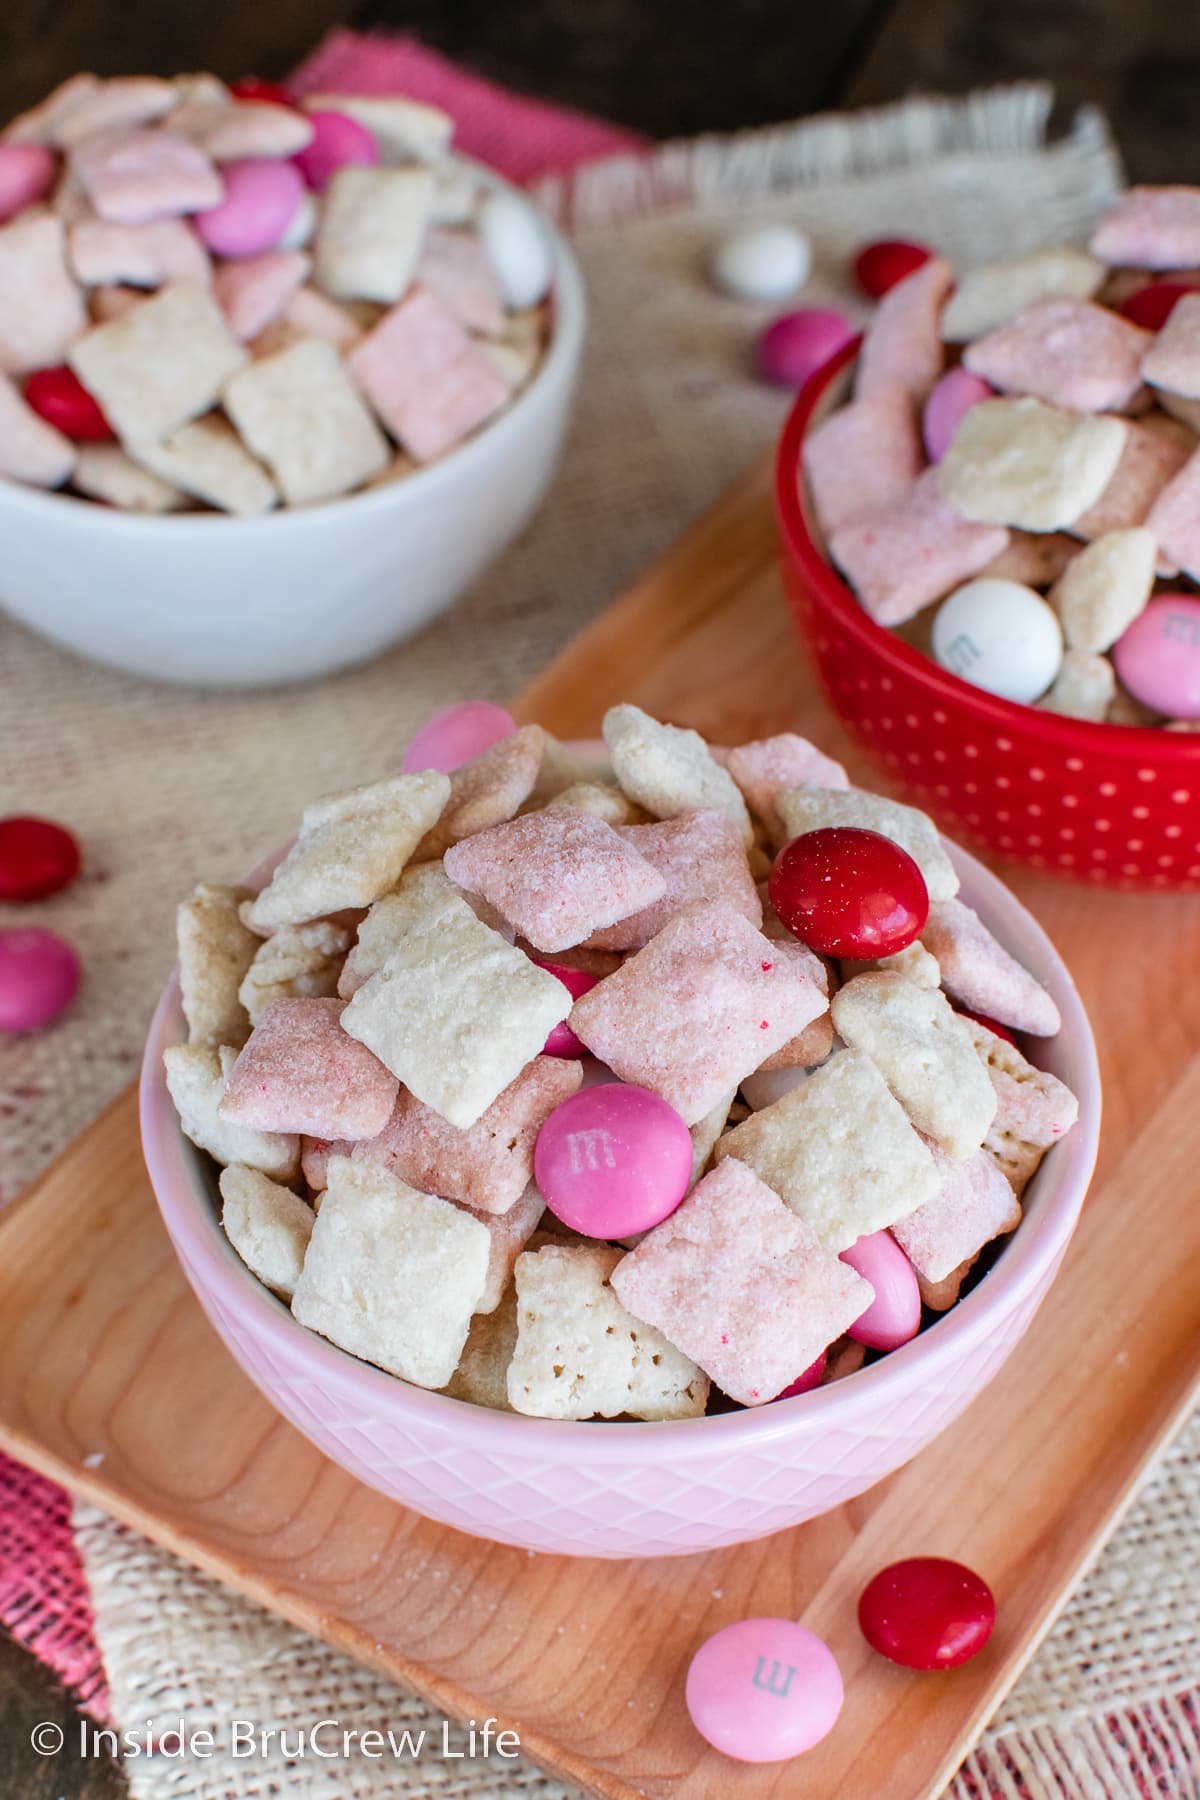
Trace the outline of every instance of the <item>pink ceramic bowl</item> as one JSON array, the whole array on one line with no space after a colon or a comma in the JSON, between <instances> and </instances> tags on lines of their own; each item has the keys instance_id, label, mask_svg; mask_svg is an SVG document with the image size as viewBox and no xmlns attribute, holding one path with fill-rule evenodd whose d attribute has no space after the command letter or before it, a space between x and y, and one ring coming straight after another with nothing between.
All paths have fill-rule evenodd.
<instances>
[{"instance_id":1,"label":"pink ceramic bowl","mask_svg":"<svg viewBox=\"0 0 1200 1800\"><path fill-rule=\"evenodd\" d=\"M413 1387L346 1354L298 1325L288 1310L248 1273L219 1228L213 1165L180 1132L163 1074L162 1051L185 1035L175 977L162 996L150 1029L141 1080L141 1125L146 1162L165 1222L196 1296L234 1357L280 1412L346 1471L403 1504L466 1532L544 1552L611 1557L685 1554L752 1539L800 1523L856 1495L907 1462L966 1408L1012 1352L1055 1275L1076 1223L1093 1168L1100 1120L1100 1078L1089 1023L1064 964L1041 928L999 881L963 852L949 845L964 892L1002 942L1048 986L1063 1013L1063 1029L1042 1060L1080 1096L1080 1121L1067 1139L1049 1153L1028 1191L1025 1222L972 1294L913 1342L834 1386L756 1409L689 1421L617 1424L546 1421L489 1411Z\"/></svg>"}]
</instances>

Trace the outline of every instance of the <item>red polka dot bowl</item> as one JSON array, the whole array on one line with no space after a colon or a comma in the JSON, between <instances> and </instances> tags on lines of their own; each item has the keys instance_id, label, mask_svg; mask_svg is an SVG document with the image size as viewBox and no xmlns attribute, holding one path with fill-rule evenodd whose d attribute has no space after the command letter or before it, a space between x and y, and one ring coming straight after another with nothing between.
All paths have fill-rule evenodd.
<instances>
[{"instance_id":1,"label":"red polka dot bowl","mask_svg":"<svg viewBox=\"0 0 1200 1800\"><path fill-rule=\"evenodd\" d=\"M1200 890L1200 734L1084 722L995 697L963 681L872 620L828 560L804 482L801 455L805 434L846 396L857 346L851 344L808 382L789 415L778 450L776 497L785 588L802 641L810 652L828 697L846 726L906 797L932 814L945 832L992 853L1063 877L1106 886Z\"/></svg>"}]
</instances>

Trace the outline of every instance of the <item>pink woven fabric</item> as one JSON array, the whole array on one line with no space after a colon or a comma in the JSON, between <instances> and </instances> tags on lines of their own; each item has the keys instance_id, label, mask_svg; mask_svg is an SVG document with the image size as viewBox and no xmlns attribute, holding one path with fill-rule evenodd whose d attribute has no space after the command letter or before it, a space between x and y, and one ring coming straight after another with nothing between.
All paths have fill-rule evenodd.
<instances>
[{"instance_id":1,"label":"pink woven fabric","mask_svg":"<svg viewBox=\"0 0 1200 1800\"><path fill-rule=\"evenodd\" d=\"M550 172L566 170L590 159L647 147L647 139L571 110L516 95L458 67L412 39L363 35L340 29L332 32L296 73L290 84L296 92L399 93L443 108L456 119L455 146L521 185Z\"/></svg>"},{"instance_id":2,"label":"pink woven fabric","mask_svg":"<svg viewBox=\"0 0 1200 1800\"><path fill-rule=\"evenodd\" d=\"M90 1599L70 1524L70 1500L65 1492L15 1461L0 1454L0 1624L56 1674L88 1711L104 1721L108 1715L107 1684L93 1633Z\"/></svg>"}]
</instances>

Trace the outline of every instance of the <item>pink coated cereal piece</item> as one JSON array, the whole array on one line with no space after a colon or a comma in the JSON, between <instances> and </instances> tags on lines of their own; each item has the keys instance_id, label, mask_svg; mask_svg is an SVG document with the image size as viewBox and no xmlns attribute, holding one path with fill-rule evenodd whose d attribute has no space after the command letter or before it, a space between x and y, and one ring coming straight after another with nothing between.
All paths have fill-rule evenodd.
<instances>
[{"instance_id":1,"label":"pink coated cereal piece","mask_svg":"<svg viewBox=\"0 0 1200 1800\"><path fill-rule=\"evenodd\" d=\"M930 1145L940 1183L936 1195L892 1225L891 1234L918 1275L927 1282L939 1283L960 1265L974 1259L986 1243L1016 1228L1022 1211L1007 1177L985 1148L962 1160L953 1160L934 1144Z\"/></svg>"},{"instance_id":2,"label":"pink coated cereal piece","mask_svg":"<svg viewBox=\"0 0 1200 1800\"><path fill-rule=\"evenodd\" d=\"M536 1056L469 1128L456 1127L403 1088L383 1131L355 1149L355 1157L379 1165L419 1190L466 1205L482 1214L503 1214L518 1201L533 1176L535 1142L544 1122L579 1088L583 1075L578 1063Z\"/></svg>"},{"instance_id":3,"label":"pink coated cereal piece","mask_svg":"<svg viewBox=\"0 0 1200 1800\"><path fill-rule=\"evenodd\" d=\"M1143 358L1142 377L1152 385L1192 399L1200 398L1200 293L1191 293L1180 297Z\"/></svg>"},{"instance_id":4,"label":"pink coated cereal piece","mask_svg":"<svg viewBox=\"0 0 1200 1800\"><path fill-rule=\"evenodd\" d=\"M682 1202L692 1176L693 1144L687 1125L667 1102L645 1089L622 1083L593 1086L560 1103L541 1126L534 1154L534 1176L550 1210L563 1223L585 1236L601 1239L622 1239L657 1226Z\"/></svg>"},{"instance_id":5,"label":"pink coated cereal piece","mask_svg":"<svg viewBox=\"0 0 1200 1800\"><path fill-rule=\"evenodd\" d=\"M312 128L307 116L297 109L268 102L239 102L214 107L197 133L200 146L213 160L223 163L245 159L275 159L302 154L313 138Z\"/></svg>"},{"instance_id":6,"label":"pink coated cereal piece","mask_svg":"<svg viewBox=\"0 0 1200 1800\"><path fill-rule=\"evenodd\" d=\"M301 288L311 268L311 258L301 251L268 251L256 256L222 262L214 274L214 292L235 337L244 342L254 338L283 311Z\"/></svg>"},{"instance_id":7,"label":"pink coated cereal piece","mask_svg":"<svg viewBox=\"0 0 1200 1800\"><path fill-rule=\"evenodd\" d=\"M829 548L834 561L846 574L868 614L880 625L899 625L927 606L976 574L1004 550L1009 540L1006 528L968 521L940 494L936 469L929 469L902 499L853 520L833 535Z\"/></svg>"},{"instance_id":8,"label":"pink coated cereal piece","mask_svg":"<svg viewBox=\"0 0 1200 1800\"><path fill-rule=\"evenodd\" d=\"M614 1269L610 1283L624 1307L657 1329L698 1364L729 1397L748 1407L771 1400L859 1317L873 1299L871 1287L818 1241L811 1231L752 1170L732 1156L702 1179L678 1208Z\"/></svg>"},{"instance_id":9,"label":"pink coated cereal piece","mask_svg":"<svg viewBox=\"0 0 1200 1800\"><path fill-rule=\"evenodd\" d=\"M723 1755L744 1763L780 1762L801 1755L827 1735L839 1717L844 1695L842 1678L835 1657L822 1640L805 1627L789 1619L761 1617L736 1621L708 1639L694 1655L688 1671L685 1696L688 1712L699 1734Z\"/></svg>"},{"instance_id":10,"label":"pink coated cereal piece","mask_svg":"<svg viewBox=\"0 0 1200 1800\"><path fill-rule=\"evenodd\" d=\"M488 336L500 336L504 325L504 305L498 278L478 235L468 231L451 231L431 225L426 232L414 280L448 306L466 330Z\"/></svg>"},{"instance_id":11,"label":"pink coated cereal piece","mask_svg":"<svg viewBox=\"0 0 1200 1800\"><path fill-rule=\"evenodd\" d=\"M1093 235L1090 247L1093 255L1110 264L1149 270L1191 269L1200 266L1200 188L1185 186L1144 186L1133 186L1122 192Z\"/></svg>"},{"instance_id":12,"label":"pink coated cereal piece","mask_svg":"<svg viewBox=\"0 0 1200 1800\"><path fill-rule=\"evenodd\" d=\"M923 461L914 399L903 381L880 381L867 392L832 413L804 440L803 461L819 524L827 535L859 514L903 498L919 475Z\"/></svg>"},{"instance_id":13,"label":"pink coated cereal piece","mask_svg":"<svg viewBox=\"0 0 1200 1800\"><path fill-rule=\"evenodd\" d=\"M0 476L39 487L56 488L66 481L75 466L78 452L74 443L36 414L13 383L0 373Z\"/></svg>"},{"instance_id":14,"label":"pink coated cereal piece","mask_svg":"<svg viewBox=\"0 0 1200 1800\"><path fill-rule=\"evenodd\" d=\"M480 756L456 769L451 775L449 799L439 819L414 851L414 860L419 862L441 858L449 847L466 838L512 819L533 792L543 757L545 734L538 725L526 725L493 745Z\"/></svg>"},{"instance_id":15,"label":"pink coated cereal piece","mask_svg":"<svg viewBox=\"0 0 1200 1800\"><path fill-rule=\"evenodd\" d=\"M0 371L15 375L60 364L70 343L87 327L88 318L82 295L66 268L64 228L60 219L48 213L32 212L0 228Z\"/></svg>"},{"instance_id":16,"label":"pink coated cereal piece","mask_svg":"<svg viewBox=\"0 0 1200 1800\"><path fill-rule=\"evenodd\" d=\"M0 931L0 1033L26 1033L47 1025L70 1005L78 989L81 974L79 960L73 948L57 934L38 928L25 927Z\"/></svg>"},{"instance_id":17,"label":"pink coated cereal piece","mask_svg":"<svg viewBox=\"0 0 1200 1800\"><path fill-rule=\"evenodd\" d=\"M944 355L939 326L941 310L955 280L950 264L936 255L884 294L863 340L855 389L856 397L863 397L894 381L902 381L918 404L922 405L943 369Z\"/></svg>"},{"instance_id":18,"label":"pink coated cereal piece","mask_svg":"<svg viewBox=\"0 0 1200 1800\"><path fill-rule=\"evenodd\" d=\"M399 1091L399 1082L366 1047L343 1031L339 1022L345 1003L338 998L300 998L275 1001L268 1006L236 1061L218 1110L224 1121L263 1130L354 1140L376 1136L387 1124Z\"/></svg>"},{"instance_id":19,"label":"pink coated cereal piece","mask_svg":"<svg viewBox=\"0 0 1200 1800\"><path fill-rule=\"evenodd\" d=\"M949 448L965 413L981 401L993 397L994 391L988 383L962 366L949 369L940 376L927 399L923 413L922 430L926 453L931 463L938 463Z\"/></svg>"},{"instance_id":20,"label":"pink coated cereal piece","mask_svg":"<svg viewBox=\"0 0 1200 1800\"><path fill-rule=\"evenodd\" d=\"M1095 504L1076 519L1070 527L1072 535L1091 540L1113 531L1135 528L1145 524L1153 502L1180 471L1197 446L1195 435L1177 421L1156 415L1144 421L1128 421L1126 441L1115 472Z\"/></svg>"},{"instance_id":21,"label":"pink coated cereal piece","mask_svg":"<svg viewBox=\"0 0 1200 1800\"><path fill-rule=\"evenodd\" d=\"M295 155L294 160L309 189L320 192L341 168L348 166L377 166L381 160L379 146L372 132L364 125L344 112L325 110L308 112L305 116L312 128L312 136L308 144Z\"/></svg>"},{"instance_id":22,"label":"pink coated cereal piece","mask_svg":"<svg viewBox=\"0 0 1200 1800\"><path fill-rule=\"evenodd\" d=\"M932 902L921 941L938 962L943 989L966 1010L992 1018L1014 1030L1038 1036L1053 1036L1061 1029L1061 1017L1053 998L1029 971L1005 950L970 907L956 898Z\"/></svg>"},{"instance_id":23,"label":"pink coated cereal piece","mask_svg":"<svg viewBox=\"0 0 1200 1800\"><path fill-rule=\"evenodd\" d=\"M301 1172L308 1187L314 1194L322 1193L327 1184L328 1163L331 1156L350 1155L354 1148L352 1141L311 1137L304 1137L301 1141Z\"/></svg>"},{"instance_id":24,"label":"pink coated cereal piece","mask_svg":"<svg viewBox=\"0 0 1200 1800\"><path fill-rule=\"evenodd\" d=\"M451 311L434 295L418 288L393 309L350 352L346 361L388 431L419 463L439 457L498 411L508 398L509 388L500 372L463 329Z\"/></svg>"},{"instance_id":25,"label":"pink coated cereal piece","mask_svg":"<svg viewBox=\"0 0 1200 1800\"><path fill-rule=\"evenodd\" d=\"M967 346L962 365L1000 391L1032 396L1050 404L1081 412L1120 411L1129 405L1140 388L1142 359L1152 342L1152 335L1105 307L1077 299L1047 298L1025 306L1014 319Z\"/></svg>"},{"instance_id":26,"label":"pink coated cereal piece","mask_svg":"<svg viewBox=\"0 0 1200 1800\"><path fill-rule=\"evenodd\" d=\"M479 700L462 702L438 712L416 733L407 748L402 766L405 773L433 770L448 773L473 760L502 739L517 732L516 721L508 711L492 702Z\"/></svg>"},{"instance_id":27,"label":"pink coated cereal piece","mask_svg":"<svg viewBox=\"0 0 1200 1800\"><path fill-rule=\"evenodd\" d=\"M799 734L784 733L767 739L753 741L727 751L726 766L750 807L777 842L785 835L782 821L775 804L775 796L789 787L805 784L833 788L848 788L849 780L843 766Z\"/></svg>"},{"instance_id":28,"label":"pink coated cereal piece","mask_svg":"<svg viewBox=\"0 0 1200 1800\"><path fill-rule=\"evenodd\" d=\"M488 900L535 948L547 953L577 945L596 931L645 908L666 893L666 881L654 866L603 820L574 808L554 808L526 815L481 832L453 846L444 856L445 873L459 886Z\"/></svg>"},{"instance_id":29,"label":"pink coated cereal piece","mask_svg":"<svg viewBox=\"0 0 1200 1800\"><path fill-rule=\"evenodd\" d=\"M293 164L282 160L250 159L227 163L223 168L224 192L219 202L197 214L196 229L209 250L220 256L238 258L255 256L275 248L286 232L304 195L303 180Z\"/></svg>"},{"instance_id":30,"label":"pink coated cereal piece","mask_svg":"<svg viewBox=\"0 0 1200 1800\"><path fill-rule=\"evenodd\" d=\"M0 141L17 144L33 143L56 146L63 127L72 114L99 89L100 84L96 76L90 73L81 73L66 79L36 106L17 116L0 133Z\"/></svg>"},{"instance_id":31,"label":"pink coated cereal piece","mask_svg":"<svg viewBox=\"0 0 1200 1800\"><path fill-rule=\"evenodd\" d=\"M1156 496L1142 523L1158 542L1160 554L1166 561L1196 578L1200 571L1200 449L1197 449Z\"/></svg>"},{"instance_id":32,"label":"pink coated cereal piece","mask_svg":"<svg viewBox=\"0 0 1200 1800\"><path fill-rule=\"evenodd\" d=\"M57 164L52 152L41 144L0 144L0 223L6 222L27 207L32 206L48 192L54 180Z\"/></svg>"},{"instance_id":33,"label":"pink coated cereal piece","mask_svg":"<svg viewBox=\"0 0 1200 1800\"><path fill-rule=\"evenodd\" d=\"M699 810L668 820L616 829L662 876L666 885L662 897L645 909L593 935L588 941L591 947L616 950L640 949L686 906L703 901L726 899L756 927L762 924L762 905L748 865L740 831L725 814L712 810Z\"/></svg>"},{"instance_id":34,"label":"pink coated cereal piece","mask_svg":"<svg viewBox=\"0 0 1200 1800\"><path fill-rule=\"evenodd\" d=\"M152 77L126 77L105 80L89 93L81 96L64 114L55 132L55 142L60 149L71 149L93 135L118 129L130 129L149 125L162 118L176 103L177 91L171 82Z\"/></svg>"},{"instance_id":35,"label":"pink coated cereal piece","mask_svg":"<svg viewBox=\"0 0 1200 1800\"><path fill-rule=\"evenodd\" d=\"M283 316L292 327L306 335L321 338L342 351L362 335L361 327L350 312L311 287L303 286L288 300L283 310Z\"/></svg>"},{"instance_id":36,"label":"pink coated cereal piece","mask_svg":"<svg viewBox=\"0 0 1200 1800\"><path fill-rule=\"evenodd\" d=\"M689 908L574 1006L571 1027L589 1050L624 1079L663 1095L690 1126L710 1112L722 1098L828 1007L826 999L801 962L784 956L728 902L718 901Z\"/></svg>"},{"instance_id":37,"label":"pink coated cereal piece","mask_svg":"<svg viewBox=\"0 0 1200 1800\"><path fill-rule=\"evenodd\" d=\"M183 219L160 219L141 225L116 224L97 218L87 218L70 227L68 235L70 262L78 279L88 287L116 284L149 289L175 281L191 282L207 288L212 278L211 262L203 246Z\"/></svg>"},{"instance_id":38,"label":"pink coated cereal piece","mask_svg":"<svg viewBox=\"0 0 1200 1800\"><path fill-rule=\"evenodd\" d=\"M592 989L600 979L598 975L535 956L532 960L556 976L566 987L573 998L578 998ZM561 1058L583 1058L586 1054L585 1048L571 1029L568 1021L563 1021L552 1028L544 1047L543 1055Z\"/></svg>"},{"instance_id":39,"label":"pink coated cereal piece","mask_svg":"<svg viewBox=\"0 0 1200 1800\"><path fill-rule=\"evenodd\" d=\"M847 1329L853 1339L875 1349L891 1350L912 1339L919 1329L921 1316L921 1297L916 1275L911 1262L888 1231L882 1230L862 1237L840 1253L840 1259L858 1272L871 1286L875 1298Z\"/></svg>"},{"instance_id":40,"label":"pink coated cereal piece","mask_svg":"<svg viewBox=\"0 0 1200 1800\"><path fill-rule=\"evenodd\" d=\"M98 216L116 224L143 224L155 219L201 212L220 204L224 192L222 180L209 158L187 139L165 131L133 131L109 132L83 142L74 153L71 166Z\"/></svg>"}]
</instances>

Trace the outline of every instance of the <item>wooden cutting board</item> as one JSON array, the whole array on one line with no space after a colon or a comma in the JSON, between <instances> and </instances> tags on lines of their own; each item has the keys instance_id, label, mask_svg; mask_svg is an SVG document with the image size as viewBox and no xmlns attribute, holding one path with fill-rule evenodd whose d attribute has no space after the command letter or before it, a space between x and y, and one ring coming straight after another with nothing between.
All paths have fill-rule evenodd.
<instances>
[{"instance_id":1,"label":"wooden cutting board","mask_svg":"<svg viewBox=\"0 0 1200 1800\"><path fill-rule=\"evenodd\" d=\"M1193 1123L1200 1114L1200 916L1194 898L1097 894L1018 872L1011 880L1065 950L1094 1021L1106 1079L1106 1128L1095 1186L1059 1280L1019 1350L969 1413L904 1471L830 1515L764 1542L699 1557L616 1564L525 1555L429 1523L353 1482L282 1421L238 1370L195 1304L160 1224L140 1159L134 1098L127 1093L65 1153L0 1227L0 1443L14 1454L250 1596L461 1717L497 1715L538 1762L605 1800L933 1800L1032 1651L1127 1503L1140 1473L1185 1416L1200 1376L1200 1178ZM517 710L564 735L593 735L609 702L626 697L726 742L793 725L868 775L817 696L792 638L775 570L769 469L755 469L522 696ZM751 1767L722 1761L692 1732L682 1700L689 1656L713 1629L754 1612L800 1617L833 1646L847 1683L839 1727L799 1764ZM918 1551L958 1556L984 1573L999 1596L998 1629L982 1656L949 1675L911 1675L872 1655L856 1631L856 1595L877 1566Z\"/></svg>"}]
</instances>

